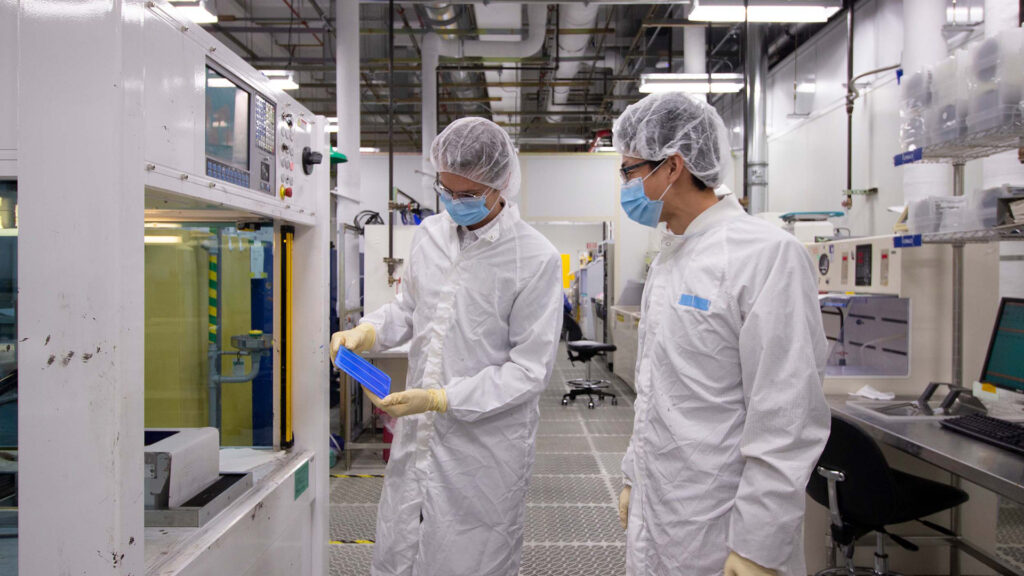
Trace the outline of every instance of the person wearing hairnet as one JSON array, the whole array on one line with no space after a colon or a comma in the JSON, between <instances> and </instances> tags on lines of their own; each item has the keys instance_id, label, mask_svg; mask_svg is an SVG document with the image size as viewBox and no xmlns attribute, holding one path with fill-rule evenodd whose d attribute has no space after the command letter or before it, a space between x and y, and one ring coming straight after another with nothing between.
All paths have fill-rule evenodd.
<instances>
[{"instance_id":1,"label":"person wearing hairnet","mask_svg":"<svg viewBox=\"0 0 1024 576\"><path fill-rule=\"evenodd\" d=\"M527 486L534 459L534 443L539 420L538 401L552 371L562 321L561 260L553 245L521 219L511 200L518 192L521 178L518 158L510 137L491 120L466 117L450 124L434 141L429 152L438 175L434 187L448 211L426 219L415 232L397 300L366 316L357 328L332 335L332 355L342 346L358 351L387 349L410 341L407 389L372 402L398 419L379 506L372 570L373 575L515 576L519 569Z\"/></svg>"},{"instance_id":2,"label":"person wearing hairnet","mask_svg":"<svg viewBox=\"0 0 1024 576\"><path fill-rule=\"evenodd\" d=\"M639 329L634 430L622 466L625 484L619 499L620 520L627 531L627 573L632 575L747 576L806 575L802 541L806 483L829 435L830 416L822 388L826 343L818 303L815 270L807 251L793 236L748 214L722 184L727 168L726 133L721 119L710 105L684 93L652 94L625 109L613 126L613 145L623 155L621 205L631 219L651 227L667 224L644 288Z\"/></svg>"}]
</instances>

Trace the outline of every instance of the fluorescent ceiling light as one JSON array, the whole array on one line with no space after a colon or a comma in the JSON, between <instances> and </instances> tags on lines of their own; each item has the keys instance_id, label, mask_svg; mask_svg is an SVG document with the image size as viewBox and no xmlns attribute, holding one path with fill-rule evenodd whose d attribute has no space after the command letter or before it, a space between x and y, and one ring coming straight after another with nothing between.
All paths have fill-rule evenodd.
<instances>
[{"instance_id":1,"label":"fluorescent ceiling light","mask_svg":"<svg viewBox=\"0 0 1024 576\"><path fill-rule=\"evenodd\" d=\"M338 118L336 117L327 117L326 119L328 123L333 124L337 124L338 122Z\"/></svg>"},{"instance_id":2,"label":"fluorescent ceiling light","mask_svg":"<svg viewBox=\"0 0 1024 576\"><path fill-rule=\"evenodd\" d=\"M170 4L175 8L175 12L197 24L205 24L218 22L218 17L207 10L204 4L201 0L170 0Z\"/></svg>"},{"instance_id":3,"label":"fluorescent ceiling light","mask_svg":"<svg viewBox=\"0 0 1024 576\"><path fill-rule=\"evenodd\" d=\"M145 228L164 229L179 229L183 226L179 223L163 222L146 222L144 225Z\"/></svg>"},{"instance_id":4,"label":"fluorescent ceiling light","mask_svg":"<svg viewBox=\"0 0 1024 576\"><path fill-rule=\"evenodd\" d=\"M841 8L838 7L814 6L795 5L791 6L782 5L760 6L749 5L748 10L748 18L750 22L779 23L824 23Z\"/></svg>"},{"instance_id":5,"label":"fluorescent ceiling light","mask_svg":"<svg viewBox=\"0 0 1024 576\"><path fill-rule=\"evenodd\" d=\"M841 8L842 0L746 0L747 8L744 8L744 0L693 0L693 4L687 19L695 21L726 22L742 22L746 20L753 22L777 23L790 22L825 22Z\"/></svg>"},{"instance_id":6,"label":"fluorescent ceiling light","mask_svg":"<svg viewBox=\"0 0 1024 576\"><path fill-rule=\"evenodd\" d=\"M178 244L182 243L182 238L179 236L172 236L168 235L164 236L152 235L146 235L144 238L144 244Z\"/></svg>"},{"instance_id":7,"label":"fluorescent ceiling light","mask_svg":"<svg viewBox=\"0 0 1024 576\"><path fill-rule=\"evenodd\" d=\"M263 75L268 79L271 86L280 90L295 90L301 87L294 81L292 72L285 70L262 70Z\"/></svg>"},{"instance_id":8,"label":"fluorescent ceiling light","mask_svg":"<svg viewBox=\"0 0 1024 576\"><path fill-rule=\"evenodd\" d=\"M229 80L225 78L221 77L212 77L207 79L207 86L213 88L235 88L235 85Z\"/></svg>"},{"instance_id":9,"label":"fluorescent ceiling light","mask_svg":"<svg viewBox=\"0 0 1024 576\"><path fill-rule=\"evenodd\" d=\"M683 92L700 94L717 93L735 93L743 89L744 85L742 74L726 73L703 74L691 73L652 73L641 75L641 84L639 89L641 93Z\"/></svg>"},{"instance_id":10,"label":"fluorescent ceiling light","mask_svg":"<svg viewBox=\"0 0 1024 576\"><path fill-rule=\"evenodd\" d=\"M271 86L280 90L295 90L300 88L299 84L295 83L292 79L288 78L284 79L270 79L269 82Z\"/></svg>"},{"instance_id":11,"label":"fluorescent ceiling light","mask_svg":"<svg viewBox=\"0 0 1024 576\"><path fill-rule=\"evenodd\" d=\"M797 93L808 94L812 94L816 92L816 84L813 82L801 82L803 83L798 83L795 89Z\"/></svg>"},{"instance_id":12,"label":"fluorescent ceiling light","mask_svg":"<svg viewBox=\"0 0 1024 576\"><path fill-rule=\"evenodd\" d=\"M710 1L706 0L702 1L694 0L688 19L694 21L723 22L741 22L745 20L745 10L743 0Z\"/></svg>"},{"instance_id":13,"label":"fluorescent ceiling light","mask_svg":"<svg viewBox=\"0 0 1024 576\"><path fill-rule=\"evenodd\" d=\"M359 150L362 153L376 153L380 152L380 149L376 147L360 147Z\"/></svg>"},{"instance_id":14,"label":"fluorescent ceiling light","mask_svg":"<svg viewBox=\"0 0 1024 576\"><path fill-rule=\"evenodd\" d=\"M521 144L538 144L575 145L590 144L589 140L583 138L565 137L523 137L518 139Z\"/></svg>"},{"instance_id":15,"label":"fluorescent ceiling light","mask_svg":"<svg viewBox=\"0 0 1024 576\"><path fill-rule=\"evenodd\" d=\"M328 124L326 128L326 132L329 133L337 133L338 131L338 125L336 124Z\"/></svg>"},{"instance_id":16,"label":"fluorescent ceiling light","mask_svg":"<svg viewBox=\"0 0 1024 576\"><path fill-rule=\"evenodd\" d=\"M597 148L596 147L595 152L617 152L616 148L612 146L601 146Z\"/></svg>"}]
</instances>

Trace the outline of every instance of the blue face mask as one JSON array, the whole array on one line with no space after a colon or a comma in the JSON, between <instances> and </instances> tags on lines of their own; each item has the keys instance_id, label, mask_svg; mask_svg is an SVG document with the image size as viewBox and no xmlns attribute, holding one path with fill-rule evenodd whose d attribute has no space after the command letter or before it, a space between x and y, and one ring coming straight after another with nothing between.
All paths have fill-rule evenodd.
<instances>
[{"instance_id":1,"label":"blue face mask","mask_svg":"<svg viewBox=\"0 0 1024 576\"><path fill-rule=\"evenodd\" d=\"M621 188L620 203L629 218L638 223L650 227L657 227L663 206L662 199L670 187L666 188L659 199L655 201L649 200L644 191L644 181L652 175L664 163L664 159L651 173L642 178L635 178L623 184Z\"/></svg>"},{"instance_id":2,"label":"blue face mask","mask_svg":"<svg viewBox=\"0 0 1024 576\"><path fill-rule=\"evenodd\" d=\"M486 206L486 195L479 197L456 200L452 198L449 194L440 194L441 200L452 219L458 224L464 226L471 226L478 223L488 216L492 209Z\"/></svg>"}]
</instances>

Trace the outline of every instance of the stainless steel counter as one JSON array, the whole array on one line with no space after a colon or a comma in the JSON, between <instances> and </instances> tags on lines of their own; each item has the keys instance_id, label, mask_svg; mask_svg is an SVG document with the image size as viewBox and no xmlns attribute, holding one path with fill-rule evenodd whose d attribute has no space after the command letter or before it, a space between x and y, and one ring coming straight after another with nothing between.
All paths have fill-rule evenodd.
<instances>
[{"instance_id":1,"label":"stainless steel counter","mask_svg":"<svg viewBox=\"0 0 1024 576\"><path fill-rule=\"evenodd\" d=\"M878 441L944 469L987 489L1018 502L1024 502L1024 458L1013 453L944 429L939 425L938 420L901 420L870 413L847 405L848 396L827 396L828 401L833 413L860 425Z\"/></svg>"}]
</instances>

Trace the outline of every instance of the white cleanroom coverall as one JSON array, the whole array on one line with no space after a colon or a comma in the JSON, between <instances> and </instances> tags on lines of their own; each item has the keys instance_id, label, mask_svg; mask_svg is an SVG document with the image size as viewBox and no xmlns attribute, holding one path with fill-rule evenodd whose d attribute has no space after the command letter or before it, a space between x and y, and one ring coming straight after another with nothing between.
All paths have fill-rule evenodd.
<instances>
[{"instance_id":1,"label":"white cleanroom coverall","mask_svg":"<svg viewBox=\"0 0 1024 576\"><path fill-rule=\"evenodd\" d=\"M461 576L515 576L519 569L527 486L534 459L534 444L539 418L538 400L552 372L562 319L561 262L558 253L545 238L520 219L516 206L507 205L494 220L475 232L480 237L461 250L456 225L447 212L427 218L415 232L398 299L364 318L376 328L375 350L391 348L411 340L407 388L445 388L448 404L446 413L429 412L398 419L379 506L372 575Z\"/></svg>"},{"instance_id":2,"label":"white cleanroom coverall","mask_svg":"<svg viewBox=\"0 0 1024 576\"><path fill-rule=\"evenodd\" d=\"M681 236L664 233L660 253L652 264L643 294L636 374L637 394L633 435L622 466L626 482L632 485L628 515L627 573L638 576L720 576L729 550L785 576L806 576L802 539L806 483L828 437L830 417L822 386L826 344L818 302L814 267L806 250L793 236L745 213L731 194L699 215Z\"/></svg>"}]
</instances>

